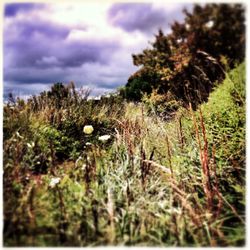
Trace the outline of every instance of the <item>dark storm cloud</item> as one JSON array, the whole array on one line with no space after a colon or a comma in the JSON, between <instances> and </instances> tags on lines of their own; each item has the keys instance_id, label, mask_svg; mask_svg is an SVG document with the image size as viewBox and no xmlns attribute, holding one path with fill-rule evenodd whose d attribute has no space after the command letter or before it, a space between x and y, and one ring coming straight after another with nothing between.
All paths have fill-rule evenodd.
<instances>
[{"instance_id":1,"label":"dark storm cloud","mask_svg":"<svg viewBox=\"0 0 250 250\"><path fill-rule=\"evenodd\" d=\"M16 58L12 62L11 67L6 67L4 70L4 79L7 81L14 81L30 83L42 81L43 82L52 82L56 80L64 81L65 77L66 68L77 68L87 63L89 64L97 62L101 64L106 64L110 59L106 53L111 53L118 47L112 43L93 43L85 41L82 42L66 44L62 42L62 44L55 42L55 45L48 45L48 43L38 44L30 42L27 44L21 44L19 43L12 47L13 58Z\"/></svg>"},{"instance_id":2,"label":"dark storm cloud","mask_svg":"<svg viewBox=\"0 0 250 250\"><path fill-rule=\"evenodd\" d=\"M9 25L8 29L4 29L4 46L5 54L10 56L12 59L7 62L8 66L21 67L26 67L33 66L43 58L41 57L48 57L61 42L66 38L70 31L69 27L54 24L48 21L36 19L36 21L20 20L16 21Z\"/></svg>"},{"instance_id":3,"label":"dark storm cloud","mask_svg":"<svg viewBox=\"0 0 250 250\"><path fill-rule=\"evenodd\" d=\"M4 15L7 17L11 17L16 15L17 13L22 12L27 12L33 9L37 9L43 7L43 4L25 3L8 3L10 4L6 4L4 10Z\"/></svg>"},{"instance_id":4,"label":"dark storm cloud","mask_svg":"<svg viewBox=\"0 0 250 250\"><path fill-rule=\"evenodd\" d=\"M5 53L4 62L4 80L22 83L29 83L40 82L49 83L57 81L64 81L66 69L68 67L72 68L81 66L86 63L93 63L98 62L105 65L110 59L110 55L119 48L119 42L111 39L109 40L88 39L74 40L67 39L72 27L64 26L38 19L36 22L24 21L25 20L13 22L4 33L4 49ZM83 29L80 31L84 32L87 29Z\"/></svg>"},{"instance_id":5,"label":"dark storm cloud","mask_svg":"<svg viewBox=\"0 0 250 250\"><path fill-rule=\"evenodd\" d=\"M28 20L22 21L17 21L19 22L15 24L18 25L19 35L24 38L28 39L32 37L38 33L39 34L52 38L62 39L66 38L70 31L69 27L56 24L53 23L48 21L36 19L37 20L27 21Z\"/></svg>"},{"instance_id":6,"label":"dark storm cloud","mask_svg":"<svg viewBox=\"0 0 250 250\"><path fill-rule=\"evenodd\" d=\"M100 62L104 64L110 60L108 55L118 49L120 45L112 41L101 42L97 41L96 42L92 41L69 42L54 40L51 38L39 38L38 41L35 39L23 39L9 45L5 45L5 49L8 49L12 59L11 62L11 66L18 67L29 67L38 66L43 68L55 66L66 67L77 67L83 64L88 63Z\"/></svg>"},{"instance_id":7,"label":"dark storm cloud","mask_svg":"<svg viewBox=\"0 0 250 250\"><path fill-rule=\"evenodd\" d=\"M82 65L85 63L93 63L98 62L102 64L104 64L108 63L110 59L110 55L117 50L120 46L118 41L114 41L110 39L111 40L104 41L96 40L88 41L90 40L84 41L75 41L65 45L62 52L58 52L58 58L62 63L63 61L63 66L73 67L77 67Z\"/></svg>"},{"instance_id":8,"label":"dark storm cloud","mask_svg":"<svg viewBox=\"0 0 250 250\"><path fill-rule=\"evenodd\" d=\"M160 28L164 30L168 30L167 29L173 20L180 21L183 17L182 9L185 7L190 8L192 4L181 5L173 10L169 10L169 12L167 8L156 8L150 3L116 3L110 8L108 14L108 18L109 22L113 25L121 28L128 32L132 32L137 30L145 33L149 33L156 32Z\"/></svg>"},{"instance_id":9,"label":"dark storm cloud","mask_svg":"<svg viewBox=\"0 0 250 250\"><path fill-rule=\"evenodd\" d=\"M113 5L109 11L108 16L110 21L114 26L118 26L125 30L129 32L133 31L138 30L145 32L149 32L157 26L163 23L167 20L166 16L163 11L157 10L152 10L152 4L148 3L118 3Z\"/></svg>"},{"instance_id":10,"label":"dark storm cloud","mask_svg":"<svg viewBox=\"0 0 250 250\"><path fill-rule=\"evenodd\" d=\"M107 63L110 59L108 54L111 54L119 48L119 44L115 43L112 41L97 42L91 41L71 42L59 41L51 39L45 38L43 40L37 41L36 39L22 40L5 46L6 51L8 49L11 60L8 64L12 67L16 67L27 68L36 66L40 68L63 67L78 67L86 63L90 63L99 62L103 64Z\"/></svg>"},{"instance_id":11,"label":"dark storm cloud","mask_svg":"<svg viewBox=\"0 0 250 250\"><path fill-rule=\"evenodd\" d=\"M67 74L66 71L60 68L49 68L45 69L32 67L28 68L24 68L18 67L20 68L12 68L5 70L4 71L4 80L8 82L14 82L18 84L22 84L23 83L28 84L40 82L47 84L54 82L62 82Z\"/></svg>"}]
</instances>

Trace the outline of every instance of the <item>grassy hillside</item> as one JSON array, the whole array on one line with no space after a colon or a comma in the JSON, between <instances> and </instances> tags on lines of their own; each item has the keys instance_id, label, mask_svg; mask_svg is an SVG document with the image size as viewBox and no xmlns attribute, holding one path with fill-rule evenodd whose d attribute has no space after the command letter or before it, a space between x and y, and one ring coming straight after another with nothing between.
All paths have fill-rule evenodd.
<instances>
[{"instance_id":1,"label":"grassy hillside","mask_svg":"<svg viewBox=\"0 0 250 250\"><path fill-rule=\"evenodd\" d=\"M111 245L164 246L243 246L245 241L245 64L241 64L227 75L226 79L211 94L207 103L203 104L196 110L180 108L172 119L166 122L150 110L150 115L145 104L128 103L116 96L96 101L92 100L88 101L84 93L76 93L73 88L63 97L45 95L36 97L26 103L20 99L4 106L4 246L82 246ZM87 130L86 124L93 127L93 132Z\"/></svg>"}]
</instances>

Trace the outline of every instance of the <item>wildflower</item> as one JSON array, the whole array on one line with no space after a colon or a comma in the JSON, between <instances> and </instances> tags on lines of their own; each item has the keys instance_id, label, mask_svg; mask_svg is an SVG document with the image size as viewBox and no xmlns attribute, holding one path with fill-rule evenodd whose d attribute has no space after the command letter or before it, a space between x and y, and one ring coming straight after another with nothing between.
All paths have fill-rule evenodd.
<instances>
[{"instance_id":1,"label":"wildflower","mask_svg":"<svg viewBox=\"0 0 250 250\"><path fill-rule=\"evenodd\" d=\"M212 28L214 24L214 22L215 21L211 20L209 21L204 25L208 28Z\"/></svg>"},{"instance_id":2,"label":"wildflower","mask_svg":"<svg viewBox=\"0 0 250 250\"><path fill-rule=\"evenodd\" d=\"M86 146L91 146L92 144L93 143L87 142L86 141Z\"/></svg>"},{"instance_id":3,"label":"wildflower","mask_svg":"<svg viewBox=\"0 0 250 250\"><path fill-rule=\"evenodd\" d=\"M190 25L188 24L185 25L185 26L188 31L190 29Z\"/></svg>"},{"instance_id":4,"label":"wildflower","mask_svg":"<svg viewBox=\"0 0 250 250\"><path fill-rule=\"evenodd\" d=\"M60 182L60 178L58 177L54 177L56 178L52 178L49 185L52 189L53 188Z\"/></svg>"},{"instance_id":5,"label":"wildflower","mask_svg":"<svg viewBox=\"0 0 250 250\"><path fill-rule=\"evenodd\" d=\"M27 147L32 148L35 146L35 143L33 142L29 143L27 143Z\"/></svg>"},{"instance_id":6,"label":"wildflower","mask_svg":"<svg viewBox=\"0 0 250 250\"><path fill-rule=\"evenodd\" d=\"M93 131L94 130L92 125L85 125L83 129L83 132L86 134L91 134Z\"/></svg>"},{"instance_id":7,"label":"wildflower","mask_svg":"<svg viewBox=\"0 0 250 250\"><path fill-rule=\"evenodd\" d=\"M110 139L111 136L109 135L101 135L103 136L99 136L98 139L99 140L103 142L104 142Z\"/></svg>"}]
</instances>

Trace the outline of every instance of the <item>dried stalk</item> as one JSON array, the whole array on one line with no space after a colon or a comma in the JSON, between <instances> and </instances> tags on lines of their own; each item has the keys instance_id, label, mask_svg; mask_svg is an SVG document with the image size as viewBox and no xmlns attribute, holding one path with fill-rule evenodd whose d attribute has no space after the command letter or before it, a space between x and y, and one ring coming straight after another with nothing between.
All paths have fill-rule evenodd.
<instances>
[{"instance_id":1,"label":"dried stalk","mask_svg":"<svg viewBox=\"0 0 250 250\"><path fill-rule=\"evenodd\" d=\"M110 239L110 244L114 244L115 240L115 230L114 213L114 208L113 197L112 190L109 188L108 187L107 194L108 192L108 197L107 210L109 215L110 223L110 236L109 241Z\"/></svg>"},{"instance_id":2,"label":"dried stalk","mask_svg":"<svg viewBox=\"0 0 250 250\"><path fill-rule=\"evenodd\" d=\"M205 127L202 112L200 108L200 119L202 131L203 139L204 143L204 147L202 151L203 157L203 162L202 162L204 174L205 180L206 192L208 204L208 206L212 211L213 203L213 196L212 191L211 178L209 166L208 151L208 144L207 140Z\"/></svg>"},{"instance_id":3,"label":"dried stalk","mask_svg":"<svg viewBox=\"0 0 250 250\"><path fill-rule=\"evenodd\" d=\"M173 175L173 171L171 159L170 145L169 144L168 136L166 136L167 148L168 157L170 170L171 171L171 175L172 179L174 176Z\"/></svg>"},{"instance_id":4,"label":"dried stalk","mask_svg":"<svg viewBox=\"0 0 250 250\"><path fill-rule=\"evenodd\" d=\"M208 148L206 135L204 123L201 111L200 112L200 118L204 143L204 148L202 147L201 140L197 123L196 118L193 111L191 104L192 103L189 104L191 115L192 113L193 123L195 128L196 138L198 143L200 155L200 160L202 167L202 176L203 188L206 198L207 202L207 206L211 211L213 206L212 199L213 195L212 194L210 179L211 179L209 170L208 165Z\"/></svg>"}]
</instances>

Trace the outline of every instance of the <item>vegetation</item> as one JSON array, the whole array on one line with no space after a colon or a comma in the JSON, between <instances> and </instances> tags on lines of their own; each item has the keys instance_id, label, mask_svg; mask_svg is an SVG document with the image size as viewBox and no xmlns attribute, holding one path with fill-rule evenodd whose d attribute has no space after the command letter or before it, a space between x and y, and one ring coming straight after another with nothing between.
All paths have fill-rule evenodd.
<instances>
[{"instance_id":1,"label":"vegetation","mask_svg":"<svg viewBox=\"0 0 250 250\"><path fill-rule=\"evenodd\" d=\"M171 97L167 101L182 101L184 105L188 106L190 102L194 108L207 99L214 86L215 81L221 81L225 76L223 68L225 64L231 68L235 67L235 63L243 62L245 53L245 41L244 6L237 4L208 4L203 6L195 5L192 14L185 10L185 21L182 23L176 22L171 25L171 33L166 35L160 30L156 36L151 48L147 48L141 53L133 56L134 65L140 66L140 69L129 78L126 87L120 92L124 97L130 100L141 100L145 93L149 95L154 90L159 94L163 94Z\"/></svg>"},{"instance_id":2,"label":"vegetation","mask_svg":"<svg viewBox=\"0 0 250 250\"><path fill-rule=\"evenodd\" d=\"M72 81L68 86L58 82L48 91L43 92L25 101L11 95L3 110L4 223L4 246L88 246L111 245L142 246L243 246L245 242L245 142L246 105L244 46L245 41L244 24L244 10L242 5L219 4L210 4L203 6L195 6L192 14L186 12L185 24L173 23L171 34L165 35L160 30L151 49L146 49L141 54L133 56L135 64L142 67L128 79L127 85L115 94L104 96L99 100L89 98L89 90L76 88Z\"/></svg>"},{"instance_id":3,"label":"vegetation","mask_svg":"<svg viewBox=\"0 0 250 250\"><path fill-rule=\"evenodd\" d=\"M242 64L227 76L224 82L215 89L208 101L196 111L180 108L171 121L165 122L151 110L148 116L148 105L142 104L125 103L118 95L95 102L86 98L87 92L77 92L72 84L67 87L57 83L51 90L31 99L26 103L19 100L4 106L4 238L6 246L91 246L111 244L117 245L176 246L242 246L245 241L245 65ZM54 94L55 89L60 89L60 95Z\"/></svg>"}]
</instances>

